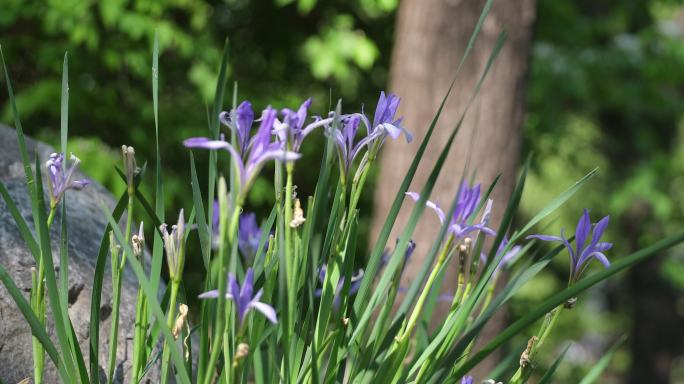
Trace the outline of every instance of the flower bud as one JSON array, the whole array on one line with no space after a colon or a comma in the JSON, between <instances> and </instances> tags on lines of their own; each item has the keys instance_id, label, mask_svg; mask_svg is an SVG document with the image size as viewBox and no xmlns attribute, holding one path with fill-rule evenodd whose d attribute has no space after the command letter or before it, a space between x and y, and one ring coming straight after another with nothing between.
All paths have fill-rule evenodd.
<instances>
[{"instance_id":1,"label":"flower bud","mask_svg":"<svg viewBox=\"0 0 684 384\"><path fill-rule=\"evenodd\" d=\"M122 149L123 159L125 170L127 182L128 186L129 194L133 191L134 183L134 179L135 175L139 172L136 162L135 157L135 149L131 146L122 145Z\"/></svg>"},{"instance_id":2,"label":"flower bud","mask_svg":"<svg viewBox=\"0 0 684 384\"><path fill-rule=\"evenodd\" d=\"M179 278L182 274L184 259L185 223L183 210L181 209L178 219L177 224L171 227L171 232L169 233L167 229L167 224L163 223L160 227L162 235L167 258L167 262L169 270L170 279Z\"/></svg>"}]
</instances>

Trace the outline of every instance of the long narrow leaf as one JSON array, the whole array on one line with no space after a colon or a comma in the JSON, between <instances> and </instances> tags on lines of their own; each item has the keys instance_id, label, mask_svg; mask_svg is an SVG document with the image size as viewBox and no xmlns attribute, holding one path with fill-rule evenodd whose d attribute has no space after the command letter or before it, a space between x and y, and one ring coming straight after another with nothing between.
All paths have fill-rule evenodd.
<instances>
[{"instance_id":1,"label":"long narrow leaf","mask_svg":"<svg viewBox=\"0 0 684 384\"><path fill-rule=\"evenodd\" d=\"M211 238L209 231L209 229L205 215L204 206L199 185L193 153L190 151L191 183L193 200L195 211L197 214L197 223L202 257L206 271L210 270ZM213 204L213 202L208 202L208 204Z\"/></svg>"},{"instance_id":2,"label":"long narrow leaf","mask_svg":"<svg viewBox=\"0 0 684 384\"><path fill-rule=\"evenodd\" d=\"M66 157L67 150L68 130L68 109L69 97L68 74L68 52L65 52L63 63L63 67L61 91L61 105L60 124L61 152Z\"/></svg>"},{"instance_id":3,"label":"long narrow leaf","mask_svg":"<svg viewBox=\"0 0 684 384\"><path fill-rule=\"evenodd\" d=\"M21 158L24 170L26 183L31 200L31 204L32 214L34 218L38 216L38 198L33 187L34 183L34 176L31 167L31 161L27 149L24 135L19 115L13 90L10 79L9 73L5 63L4 56L1 45L0 46L0 60L2 64L5 76L5 80L7 85L8 96L15 123L15 128L17 135L18 144Z\"/></svg>"},{"instance_id":4,"label":"long narrow leaf","mask_svg":"<svg viewBox=\"0 0 684 384\"><path fill-rule=\"evenodd\" d=\"M60 289L58 294L60 301L60 306L62 310L62 317L68 320L69 316L68 310L69 306L68 299L68 268L69 264L68 241L67 211L66 204L63 202L60 220L61 224L60 237L60 250L59 283ZM67 334L73 358L77 365L77 369L80 376L81 382L85 384L89 382L88 373L72 323L69 321Z\"/></svg>"},{"instance_id":5,"label":"long narrow leaf","mask_svg":"<svg viewBox=\"0 0 684 384\"><path fill-rule=\"evenodd\" d=\"M12 216L23 239L27 245L35 261L38 262L40 255L40 249L38 244L26 221L20 212L4 184L0 179L0 194L5 202L6 207Z\"/></svg>"},{"instance_id":6,"label":"long narrow leaf","mask_svg":"<svg viewBox=\"0 0 684 384\"><path fill-rule=\"evenodd\" d=\"M155 136L155 193L154 197L155 201L155 215L161 223L165 221L164 200L163 170L161 163L161 154L159 146L159 124L158 109L159 79L159 49L158 34L155 30L152 63L152 88ZM163 249L161 236L156 231L153 236L153 248L151 268L150 274L152 287L156 292L159 289L163 254L161 249ZM158 228L159 224L155 222L155 228Z\"/></svg>"},{"instance_id":7,"label":"long narrow leaf","mask_svg":"<svg viewBox=\"0 0 684 384\"><path fill-rule=\"evenodd\" d=\"M366 268L366 273L370 276L376 276L379 267L381 256L391 232L393 226L405 197L405 193L408 189L411 183L433 133L435 127L440 117L445 104L450 95L456 80L466 59L469 55L475 40L479 33L482 25L491 7L492 0L488 0L485 5L478 21L474 29L465 52L457 68L453 79L434 116L404 179L401 184L376 242ZM358 317L365 308L367 301L367 296L371 287L372 283L371 279L364 279L360 288L356 296L354 307L354 314Z\"/></svg>"},{"instance_id":8,"label":"long narrow leaf","mask_svg":"<svg viewBox=\"0 0 684 384\"><path fill-rule=\"evenodd\" d=\"M38 215L35 219L40 241L41 255L41 262L44 266L47 294L52 311L56 331L62 354L67 371L71 377L76 377L76 367L73 360L68 335L71 324L68 314L65 318L64 313L60 305L60 301L56 275L53 261L49 231L47 224L47 215L45 211L43 199L42 179L40 175L40 163L36 155L35 166L36 170L35 181L35 195L39 197Z\"/></svg>"},{"instance_id":9,"label":"long narrow leaf","mask_svg":"<svg viewBox=\"0 0 684 384\"><path fill-rule=\"evenodd\" d=\"M5 286L8 292L15 302L31 329L33 335L40 341L48 355L56 366L61 377L64 382L70 382L70 376L67 372L59 353L47 333L44 327L34 313L30 305L26 300L2 264L0 264L0 280Z\"/></svg>"},{"instance_id":10,"label":"long narrow leaf","mask_svg":"<svg viewBox=\"0 0 684 384\"><path fill-rule=\"evenodd\" d=\"M408 222L402 234L391 258L371 300L370 304L366 306L353 337L358 336L364 328L364 322L367 322L377 301L386 290L391 279L400 263L411 235L417 224L443 165L450 150L455 137L461 126L469 109L479 92L484 81L506 38L506 34L502 32L499 37L480 78L458 122L453 129L426 183L420 193L420 198L416 203L412 211ZM405 191L400 189L403 195ZM364 279L364 283L368 282L368 280Z\"/></svg>"}]
</instances>

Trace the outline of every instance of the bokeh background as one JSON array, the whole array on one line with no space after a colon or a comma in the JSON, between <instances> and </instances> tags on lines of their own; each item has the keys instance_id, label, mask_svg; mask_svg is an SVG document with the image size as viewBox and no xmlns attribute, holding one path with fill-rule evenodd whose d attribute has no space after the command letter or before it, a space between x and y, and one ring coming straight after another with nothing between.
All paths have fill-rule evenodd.
<instances>
[{"instance_id":1,"label":"bokeh background","mask_svg":"<svg viewBox=\"0 0 684 384\"><path fill-rule=\"evenodd\" d=\"M111 166L120 162L120 145L134 145L139 162L154 160L151 90L151 55L154 32L158 32L160 48L160 142L164 168L167 216L192 206L188 155L180 144L184 138L206 134L207 111L213 97L220 58L226 37L230 37L229 84L226 100L230 100L232 81L237 81L239 99L250 99L255 106L296 107L308 96L314 96L313 113L324 114L332 101L343 98L348 109L374 106L379 91L387 87L399 0L230 0L216 1L186 0L0 0L0 42L11 74L25 132L49 143L58 144L61 70L64 52L68 50L70 79L70 149L81 158L83 171L118 195L125 187ZM537 0L523 129L523 157L533 151L535 155L518 222L530 217L546 202L593 167L600 166L600 174L556 215L549 231L574 228L580 208L591 207L594 216L610 213L612 222L608 238L616 244L609 256L614 259L683 229L684 185L684 6L679 0L590 1ZM628 336L601 382L684 383L684 251L677 248L607 282L585 295L576 308L564 315L544 358L549 364L569 340L573 343L558 375L559 382L575 383L623 333ZM551 268L533 280L513 301L507 317L514 318L528 310L534 303L562 288L567 276L567 260L558 258ZM262 215L272 202L272 183L266 178L258 181L247 205ZM5 92L0 92L0 121L10 126L13 121ZM302 190L311 190L317 172L301 172L297 183ZM367 193L361 204L366 229L370 224L373 193ZM201 281L200 263L189 263L186 281ZM305 147L305 156L315 159L321 149L321 137ZM207 158L200 156L198 170ZM362 239L361 248L373 239Z\"/></svg>"}]
</instances>

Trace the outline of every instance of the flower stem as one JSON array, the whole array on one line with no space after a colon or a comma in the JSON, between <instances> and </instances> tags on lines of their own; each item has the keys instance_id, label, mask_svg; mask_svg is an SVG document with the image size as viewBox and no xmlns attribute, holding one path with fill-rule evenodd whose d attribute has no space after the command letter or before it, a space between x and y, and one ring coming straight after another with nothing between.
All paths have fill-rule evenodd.
<instances>
[{"instance_id":1,"label":"flower stem","mask_svg":"<svg viewBox=\"0 0 684 384\"><path fill-rule=\"evenodd\" d=\"M116 363L116 357L118 345L118 332L120 313L121 289L123 272L125 266L127 253L126 248L129 247L124 247L120 261L118 252L112 252L112 282L113 292L112 315L109 343L108 377L109 383L113 383ZM134 191L129 187L128 195L127 215L124 240L129 243L133 218L134 198Z\"/></svg>"},{"instance_id":2,"label":"flower stem","mask_svg":"<svg viewBox=\"0 0 684 384\"><path fill-rule=\"evenodd\" d=\"M235 234L239 220L241 205L239 201L234 204L230 226L228 226L228 216L223 212L227 212L228 206L226 199L227 191L225 181L222 177L219 182L219 203L220 207L219 224L219 261L220 269L218 277L218 287L219 293L214 332L209 360L205 370L205 375L202 381L205 384L211 384L216 371L215 368L223 345L222 340L226 326L226 302L228 263L226 256L226 242L232 244L235 238ZM229 235L229 239L225 238Z\"/></svg>"},{"instance_id":3,"label":"flower stem","mask_svg":"<svg viewBox=\"0 0 684 384\"><path fill-rule=\"evenodd\" d=\"M177 296L180 284L180 276L176 276L171 283L171 289L167 314L167 326L170 331L173 328ZM169 367L170 361L170 348L176 347L167 342L163 345L162 359L161 382L164 383L168 382Z\"/></svg>"},{"instance_id":4,"label":"flower stem","mask_svg":"<svg viewBox=\"0 0 684 384\"><path fill-rule=\"evenodd\" d=\"M362 162L362 164L365 164L363 169L354 178L352 182L352 188L350 205L348 211L350 214L355 210L361 195L361 191L362 191L370 169L372 164L375 160L375 156L369 156L367 162Z\"/></svg>"},{"instance_id":5,"label":"flower stem","mask_svg":"<svg viewBox=\"0 0 684 384\"><path fill-rule=\"evenodd\" d=\"M437 261L430 274L427 280L424 288L419 297L408 321L406 326L399 339L402 342L406 341L412 332L420 316L423 307L441 267L446 259L450 247L453 242L453 236L449 236L439 256Z\"/></svg>"},{"instance_id":6,"label":"flower stem","mask_svg":"<svg viewBox=\"0 0 684 384\"><path fill-rule=\"evenodd\" d=\"M41 251L41 255L37 263L37 272L32 273L32 286L31 305L41 324L45 326L45 320L46 314L44 277L45 273L44 264L42 260L44 256ZM43 377L44 363L45 359L43 346L37 338L32 337L32 347L34 359L34 383L39 384L43 383ZM50 211L47 220L47 227L49 232L54 221L57 204L50 204ZM68 266L60 266L60 268L68 268Z\"/></svg>"},{"instance_id":7,"label":"flower stem","mask_svg":"<svg viewBox=\"0 0 684 384\"><path fill-rule=\"evenodd\" d=\"M136 313L134 339L132 371L131 382L135 383L139 382L143 367L143 363L146 359L145 352L145 347L146 325L148 321L147 310L147 305L143 290L139 286L136 303Z\"/></svg>"},{"instance_id":8,"label":"flower stem","mask_svg":"<svg viewBox=\"0 0 684 384\"><path fill-rule=\"evenodd\" d=\"M113 244L110 244L112 280L113 297L112 308L112 320L110 330L109 344L108 367L107 375L109 384L114 381L114 373L116 361L117 338L118 332L118 310L120 303L120 286L119 252L116 245L115 245L113 236L110 236L110 240Z\"/></svg>"}]
</instances>

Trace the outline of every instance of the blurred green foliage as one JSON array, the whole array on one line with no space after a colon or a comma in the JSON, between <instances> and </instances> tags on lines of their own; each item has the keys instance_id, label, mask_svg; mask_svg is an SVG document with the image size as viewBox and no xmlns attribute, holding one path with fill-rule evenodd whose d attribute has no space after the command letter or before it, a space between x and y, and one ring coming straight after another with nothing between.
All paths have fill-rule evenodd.
<instances>
[{"instance_id":1,"label":"blurred green foliage","mask_svg":"<svg viewBox=\"0 0 684 384\"><path fill-rule=\"evenodd\" d=\"M581 197L571 201L548 231L556 234L562 226L573 232L581 208L590 207L593 219L611 214L610 239L616 244L609 257L618 258L658 239L682 229L684 200L684 11L680 1L662 0L625 2L617 1L566 1L540 0L532 59L524 137L525 148L536 153L535 168L526 192L530 198L523 198L524 212L531 213L570 182L595 166L600 166L600 174L584 191ZM604 350L622 333L634 326L632 315L635 302L628 282L611 281L600 289L603 301L589 296L581 298L579 306L561 318L558 340L569 336L585 345L595 344L594 351L569 352L569 362L578 353L577 366L585 366L598 359L596 352ZM679 303L684 303L684 253L675 247L660 264L660 277ZM561 371L562 382L578 382L587 369ZM529 302L550 283L543 274L530 290ZM623 352L612 361L613 370L629 370L628 356ZM563 281L568 262L565 254L556 260L558 278ZM683 378L673 370L670 382ZM523 314L525 298L516 310ZM679 309L679 321L684 320L684 311ZM548 357L549 364L554 360L554 355Z\"/></svg>"},{"instance_id":2,"label":"blurred green foliage","mask_svg":"<svg viewBox=\"0 0 684 384\"><path fill-rule=\"evenodd\" d=\"M207 106L213 95L219 58L226 37L230 38L230 79L239 82L239 99L250 99L258 110L270 102L275 107L296 107L307 97L314 96L313 113L323 113L337 97L355 101L344 109L359 109L361 101L371 107L387 82L397 0L265 0L211 0L48 0L40 1L4 0L0 14L0 41L11 72L26 132L52 143L58 142L60 75L63 51L70 51L70 146L83 160L84 171L115 192L124 188L110 166L119 159L120 144L134 145L139 162L153 160L151 84L151 41L156 30L160 38L160 121L162 153L169 209L191 206L187 155L180 143L184 138L206 134ZM610 213L612 222L608 238L616 244L609 257L616 258L666 235L682 230L684 198L684 13L680 0L600 1L538 0L537 22L531 60L524 137L525 150L536 154L520 214L530 215L590 169L599 165L600 173L578 199L572 199L546 231L573 230L581 208L590 207L593 219ZM562 382L578 382L591 362L617 338L616 330L631 327L624 282L614 281L601 288L599 298L589 295L561 319L555 351L547 356L549 365L562 349L562 339L576 340L558 374ZM565 254L558 256L551 271L540 275L524 289L512 309L512 316L525 312L531 303L559 289L568 276ZM660 274L678 297L677 311L684 319L684 251L675 248L660 266ZM249 208L259 211L270 202L272 183L264 178L255 185ZM630 366L627 343L611 364L612 372L624 372ZM301 194L311 193L316 171L296 175ZM0 93L1 121L12 122L5 93ZM316 138L303 155L313 158L319 154L322 141ZM371 196L365 196L362 212L370 212ZM361 221L360 233L367 233L368 221ZM204 156L198 156L198 168L202 174Z\"/></svg>"},{"instance_id":3,"label":"blurred green foliage","mask_svg":"<svg viewBox=\"0 0 684 384\"><path fill-rule=\"evenodd\" d=\"M57 140L59 108L61 57L66 49L70 56L70 133L72 137L97 138L103 145L116 148L124 143L135 147L140 161L153 158L150 136L153 125L151 98L151 44L154 33L158 32L161 55L160 66L160 126L163 133L162 154L171 185L167 185L168 206L188 205L188 183L173 181L188 180L187 156L174 156L184 138L206 134L208 101L213 99L218 65L225 38L229 38L230 56L229 77L239 83L239 99L251 99L257 109L272 103L274 107L297 107L307 96L315 96L314 113L325 113L331 99L362 100L372 104L387 80L388 55L392 37L392 17L397 1L386 0L335 1L318 4L314 1L279 1L123 0L52 0L29 3L18 0L7 0L0 14L0 38L17 92L19 109L28 132L53 143ZM106 171L96 171L92 176L115 191L117 178L109 176ZM11 122L6 95L1 94L2 121ZM255 193L255 203L261 203L263 194ZM79 153L86 165L90 160L86 153Z\"/></svg>"}]
</instances>

